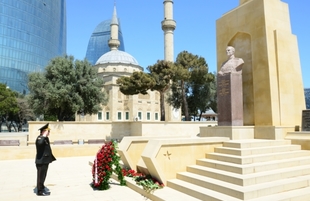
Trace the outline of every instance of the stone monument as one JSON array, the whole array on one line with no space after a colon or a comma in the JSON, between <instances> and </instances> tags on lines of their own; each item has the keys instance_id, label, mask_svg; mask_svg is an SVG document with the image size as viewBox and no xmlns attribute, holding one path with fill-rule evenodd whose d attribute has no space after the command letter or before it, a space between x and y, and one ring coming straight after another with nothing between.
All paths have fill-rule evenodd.
<instances>
[{"instance_id":1,"label":"stone monument","mask_svg":"<svg viewBox=\"0 0 310 201\"><path fill-rule=\"evenodd\" d=\"M241 0L238 7L226 13L216 22L217 52L218 72L220 69L221 63L225 60L225 56L222 51L224 47L232 46L238 50L238 56L244 60L244 64L242 73L243 81L243 117L245 126L254 126L255 138L274 139L279 138L283 138L287 131L294 131L295 126L301 125L301 114L305 107L305 101L298 49L298 45L296 36L292 34L290 20L288 5L280 0Z\"/></svg>"},{"instance_id":2,"label":"stone monument","mask_svg":"<svg viewBox=\"0 0 310 201\"><path fill-rule=\"evenodd\" d=\"M242 67L244 63L243 59L235 57L234 52L235 54L235 48L229 45L226 50L228 58L222 65L217 77L217 87L218 109L218 126L243 126L243 109L242 76Z\"/></svg>"}]
</instances>

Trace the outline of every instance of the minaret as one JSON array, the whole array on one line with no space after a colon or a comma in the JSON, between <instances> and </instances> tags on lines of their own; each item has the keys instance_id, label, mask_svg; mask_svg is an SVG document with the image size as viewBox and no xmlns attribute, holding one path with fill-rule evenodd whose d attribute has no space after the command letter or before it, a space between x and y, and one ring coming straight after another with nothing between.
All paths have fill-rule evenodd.
<instances>
[{"instance_id":1,"label":"minaret","mask_svg":"<svg viewBox=\"0 0 310 201\"><path fill-rule=\"evenodd\" d=\"M116 8L115 4L114 7L114 9L112 18L110 26L111 32L111 37L109 41L108 40L108 44L109 46L111 51L113 50L117 50L120 44L120 41L118 39L118 33L119 25L117 17Z\"/></svg>"},{"instance_id":2,"label":"minaret","mask_svg":"<svg viewBox=\"0 0 310 201\"><path fill-rule=\"evenodd\" d=\"M161 23L162 25L162 29L164 32L164 60L167 61L174 62L174 42L173 37L174 31L176 27L176 23L173 19L173 0L164 0L163 5L164 3L164 19ZM179 121L181 120L181 116L179 110L174 108L168 104L166 102L165 105L165 121Z\"/></svg>"},{"instance_id":3,"label":"minaret","mask_svg":"<svg viewBox=\"0 0 310 201\"><path fill-rule=\"evenodd\" d=\"M162 25L162 29L164 32L164 60L174 62L174 50L173 33L176 27L176 23L173 19L173 0L164 0L164 19L161 23Z\"/></svg>"}]
</instances>

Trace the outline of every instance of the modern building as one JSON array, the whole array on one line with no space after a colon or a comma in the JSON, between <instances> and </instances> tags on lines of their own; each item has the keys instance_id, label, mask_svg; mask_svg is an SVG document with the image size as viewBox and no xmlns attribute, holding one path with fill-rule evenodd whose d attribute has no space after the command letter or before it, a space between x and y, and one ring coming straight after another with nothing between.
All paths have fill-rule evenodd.
<instances>
[{"instance_id":1,"label":"modern building","mask_svg":"<svg viewBox=\"0 0 310 201\"><path fill-rule=\"evenodd\" d=\"M95 65L96 61L104 54L110 51L110 46L109 48L108 42L111 36L111 29L110 27L111 23L111 19L103 21L99 23L93 32L89 40L89 41L86 54L86 59L93 65ZM120 45L118 49L122 51L125 51L124 43L120 24L120 20L118 18L119 24L119 29L118 33L119 37Z\"/></svg>"},{"instance_id":2,"label":"modern building","mask_svg":"<svg viewBox=\"0 0 310 201\"><path fill-rule=\"evenodd\" d=\"M43 71L45 67L51 59L57 56L63 56L66 52L66 0L1 0L0 3L0 82L5 84L11 89L21 93L27 93L28 89L27 84L27 76L30 72Z\"/></svg>"}]
</instances>

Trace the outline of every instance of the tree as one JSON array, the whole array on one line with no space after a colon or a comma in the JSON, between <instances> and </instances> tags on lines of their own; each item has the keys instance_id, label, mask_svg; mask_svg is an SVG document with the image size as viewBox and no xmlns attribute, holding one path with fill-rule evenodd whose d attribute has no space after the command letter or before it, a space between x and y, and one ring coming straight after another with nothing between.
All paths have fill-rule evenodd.
<instances>
[{"instance_id":1,"label":"tree","mask_svg":"<svg viewBox=\"0 0 310 201\"><path fill-rule=\"evenodd\" d=\"M210 95L209 97L210 103L209 101L208 107L212 109L216 114L217 112L217 79L216 72L213 73L214 78L212 82L211 81L209 87L210 91Z\"/></svg>"},{"instance_id":2,"label":"tree","mask_svg":"<svg viewBox=\"0 0 310 201\"><path fill-rule=\"evenodd\" d=\"M119 84L121 92L126 95L133 95L141 93L146 95L148 90L157 91L160 93L160 103L161 117L161 121L165 121L165 99L164 97L165 93L169 88L170 80L172 76L174 71L174 67L173 62L158 60L156 64L147 67L150 73L139 72L135 72L129 77L124 77L126 76L121 77L117 80L117 84Z\"/></svg>"},{"instance_id":3,"label":"tree","mask_svg":"<svg viewBox=\"0 0 310 201\"><path fill-rule=\"evenodd\" d=\"M207 109L216 107L216 82L214 74L210 73L208 73L204 76L204 82L200 84L197 84L194 82L190 84L191 90L190 89L191 92L188 97L189 113L194 116L199 116L199 120L200 120L202 115Z\"/></svg>"},{"instance_id":4,"label":"tree","mask_svg":"<svg viewBox=\"0 0 310 201\"><path fill-rule=\"evenodd\" d=\"M155 81L156 84L151 88L151 90L155 90L159 92L160 94L160 103L161 117L161 121L165 121L165 94L168 90L170 87L170 82L172 77L173 77L175 69L174 63L172 62L162 60L158 60L157 63L147 68L150 72L151 75Z\"/></svg>"},{"instance_id":5,"label":"tree","mask_svg":"<svg viewBox=\"0 0 310 201\"><path fill-rule=\"evenodd\" d=\"M178 54L175 64L176 68L175 75L172 79L171 94L168 100L170 104L177 108L182 107L182 111L185 117L185 121L191 121L190 114L197 115L198 111L201 113L205 111L211 102L214 96L214 89L211 83L214 79L214 75L208 72L208 66L204 58L194 54L184 51Z\"/></svg>"},{"instance_id":6,"label":"tree","mask_svg":"<svg viewBox=\"0 0 310 201\"><path fill-rule=\"evenodd\" d=\"M140 93L145 95L146 93L147 95L147 90L151 89L155 84L155 81L151 75L143 72L134 72L130 77L124 76L119 78L118 77L117 84L119 84L120 90L123 94L128 95L135 95Z\"/></svg>"},{"instance_id":7,"label":"tree","mask_svg":"<svg viewBox=\"0 0 310 201\"><path fill-rule=\"evenodd\" d=\"M66 56L53 58L46 68L44 73L40 73L36 72L29 75L29 82L28 84L30 92L30 104L33 109L35 114L43 114L53 120L56 118L61 121L66 120L73 120L75 113L80 114L94 114L98 112L102 105L106 104L108 100L107 95L102 89L103 80L97 78L97 74L95 70L87 60L79 61L81 60L74 60L74 56Z\"/></svg>"},{"instance_id":8,"label":"tree","mask_svg":"<svg viewBox=\"0 0 310 201\"><path fill-rule=\"evenodd\" d=\"M35 120L35 116L32 109L30 108L29 103L29 96L20 95L19 93L19 95L17 98L17 105L19 109L19 110L15 116L14 118L16 123L17 123L18 131L22 131L22 125L26 124L28 120Z\"/></svg>"},{"instance_id":9,"label":"tree","mask_svg":"<svg viewBox=\"0 0 310 201\"><path fill-rule=\"evenodd\" d=\"M1 84L0 82L0 123L1 121L0 128L0 133L1 131L2 123L5 122L7 126L9 131L10 131L10 127L7 120L8 119L10 115L15 114L19 111L19 109L17 105L17 99L16 101L17 92L14 92L8 88L5 84Z\"/></svg>"}]
</instances>

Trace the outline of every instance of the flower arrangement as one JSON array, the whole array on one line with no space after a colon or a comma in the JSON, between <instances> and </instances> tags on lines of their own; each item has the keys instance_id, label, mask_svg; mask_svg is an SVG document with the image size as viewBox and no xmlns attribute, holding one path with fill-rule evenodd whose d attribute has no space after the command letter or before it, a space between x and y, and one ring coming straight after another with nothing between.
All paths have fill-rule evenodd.
<instances>
[{"instance_id":1,"label":"flower arrangement","mask_svg":"<svg viewBox=\"0 0 310 201\"><path fill-rule=\"evenodd\" d=\"M126 182L122 173L122 169L119 163L120 159L119 155L117 153L117 143L116 141L112 141L103 145L99 151L97 153L92 168L92 172L93 180L91 186L99 190L106 190L110 188L109 181L113 172L118 175L118 180L120 181L120 185L126 185Z\"/></svg>"},{"instance_id":2,"label":"flower arrangement","mask_svg":"<svg viewBox=\"0 0 310 201\"><path fill-rule=\"evenodd\" d=\"M154 178L151 177L151 175L143 175L145 174L135 172L135 170L130 170L132 169L126 170L128 169L123 169L122 172L124 176L131 177L133 178L137 185L142 186L144 190L148 193L152 193L154 190L163 188L164 186L164 184L162 184Z\"/></svg>"},{"instance_id":3,"label":"flower arrangement","mask_svg":"<svg viewBox=\"0 0 310 201\"><path fill-rule=\"evenodd\" d=\"M120 159L119 155L117 153L117 141L112 141L103 145L97 153L92 168L92 181L91 186L96 189L101 190L106 190L110 188L109 181L113 173L117 174L120 185L126 185L126 181L123 177L132 177L138 186L142 186L145 191L149 193L153 192L154 190L163 188L165 184L162 184L158 181L149 175L145 175L141 173L136 172L135 170L127 169L122 169L119 163Z\"/></svg>"}]
</instances>

